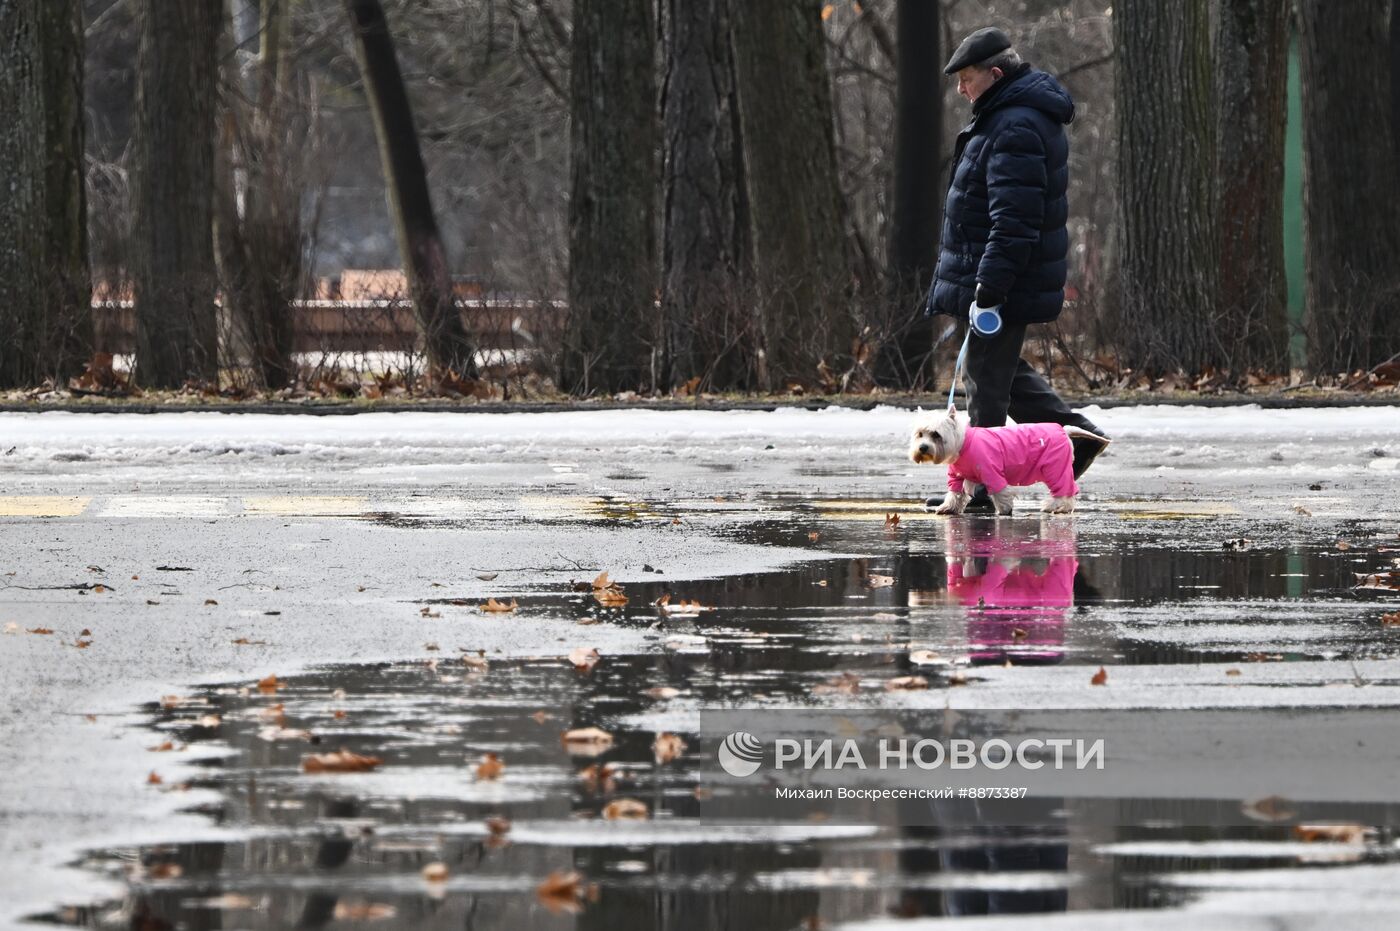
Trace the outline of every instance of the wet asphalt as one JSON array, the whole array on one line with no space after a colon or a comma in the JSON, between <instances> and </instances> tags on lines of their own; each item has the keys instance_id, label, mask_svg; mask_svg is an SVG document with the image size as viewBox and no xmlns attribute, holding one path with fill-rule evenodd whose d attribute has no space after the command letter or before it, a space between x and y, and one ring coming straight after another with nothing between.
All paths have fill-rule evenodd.
<instances>
[{"instance_id":1,"label":"wet asphalt","mask_svg":"<svg viewBox=\"0 0 1400 931\"><path fill-rule=\"evenodd\" d=\"M730 826L708 800L694 718L704 707L821 701L875 708L1390 708L1400 705L1400 630L1383 619L1400 608L1392 592L1355 584L1396 564L1397 439L1376 430L1374 412L1310 436L1308 412L1268 412L1275 422L1201 438L1187 414L1159 422L1123 411L1102 415L1119 441L1090 474L1075 518L930 518L917 505L940 477L903 461L899 421L885 417L831 440L755 418L739 437L657 432L610 442L607 434L395 448L297 444L294 431L272 446L193 449L122 437L60 441L9 464L0 509L0 762L9 786L0 801L0 924L39 914L90 927L311 927L372 919L377 927L780 927L903 919L1017 922L996 912L1040 912L1035 923L1113 921L1099 912L1131 907L1154 926L1311 927L1326 914L1378 928L1398 878L1390 823L1370 823L1339 847L1301 841L1288 823L1209 831L1210 811L1172 818L1148 799L1083 804L1039 833L991 839L974 830L909 829L885 811L859 831L794 815L781 828ZM621 786L580 784L584 761L558 748L563 727L606 726ZM387 759L379 773L307 777L299 760L334 745ZM573 869L598 887L597 899L557 913L535 891L548 873ZM951 658L965 671L917 692L886 691L920 650ZM640 826L604 819L607 802L641 794L651 817ZM574 585L607 570L628 604L610 607ZM661 767L650 750L657 730L691 736L685 753ZM506 778L481 781L475 767L486 752L506 759ZM583 674L564 658L577 647L599 651L598 666ZM695 617L654 606L666 594L705 606ZM491 816L510 819L509 842L494 843L482 825ZM430 862L449 866L443 885L421 879ZM482 612L487 598L518 602L512 613ZM1109 669L1109 688L1087 685L1098 668Z\"/></svg>"}]
</instances>

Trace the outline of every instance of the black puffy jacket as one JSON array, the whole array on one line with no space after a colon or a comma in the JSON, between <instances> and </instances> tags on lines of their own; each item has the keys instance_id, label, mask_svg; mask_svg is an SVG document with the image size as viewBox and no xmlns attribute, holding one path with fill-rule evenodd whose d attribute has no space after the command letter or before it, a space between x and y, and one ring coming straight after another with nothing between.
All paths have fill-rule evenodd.
<instances>
[{"instance_id":1,"label":"black puffy jacket","mask_svg":"<svg viewBox=\"0 0 1400 931\"><path fill-rule=\"evenodd\" d=\"M1067 269L1068 237L1067 228L1068 143L1064 126L1074 118L1074 103L1065 88L1051 75L1023 66L1020 72L1002 79L975 101L973 119L958 136L946 204L939 259L926 310L965 318L979 282L1007 296L1001 313L1007 322L1025 324L1053 321L1062 309Z\"/></svg>"}]
</instances>

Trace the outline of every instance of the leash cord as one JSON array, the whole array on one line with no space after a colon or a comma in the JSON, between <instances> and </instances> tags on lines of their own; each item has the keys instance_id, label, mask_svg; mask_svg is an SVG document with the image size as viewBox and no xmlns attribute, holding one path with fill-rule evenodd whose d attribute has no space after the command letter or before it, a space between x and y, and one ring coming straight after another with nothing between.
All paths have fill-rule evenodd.
<instances>
[{"instance_id":1,"label":"leash cord","mask_svg":"<svg viewBox=\"0 0 1400 931\"><path fill-rule=\"evenodd\" d=\"M947 407L951 411L955 410L954 403L954 397L955 391L965 365L972 329L969 325L959 352L950 384Z\"/></svg>"}]
</instances>

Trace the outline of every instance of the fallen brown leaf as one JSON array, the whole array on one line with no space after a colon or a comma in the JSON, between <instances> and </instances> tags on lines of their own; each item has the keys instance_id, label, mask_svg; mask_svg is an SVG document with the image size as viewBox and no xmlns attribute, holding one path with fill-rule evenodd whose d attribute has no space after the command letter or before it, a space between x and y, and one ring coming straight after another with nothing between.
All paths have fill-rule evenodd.
<instances>
[{"instance_id":1,"label":"fallen brown leaf","mask_svg":"<svg viewBox=\"0 0 1400 931\"><path fill-rule=\"evenodd\" d=\"M602 607L625 607L630 599L618 588L614 587L603 589L595 589L593 596Z\"/></svg>"},{"instance_id":2,"label":"fallen brown leaf","mask_svg":"<svg viewBox=\"0 0 1400 931\"><path fill-rule=\"evenodd\" d=\"M663 686L646 689L643 694L654 699L663 700L673 698L680 694L680 690L667 686Z\"/></svg>"},{"instance_id":3,"label":"fallen brown leaf","mask_svg":"<svg viewBox=\"0 0 1400 931\"><path fill-rule=\"evenodd\" d=\"M1355 573L1356 583L1353 588L1384 591L1400 591L1400 571L1392 570L1387 572L1369 574Z\"/></svg>"},{"instance_id":4,"label":"fallen brown leaf","mask_svg":"<svg viewBox=\"0 0 1400 931\"><path fill-rule=\"evenodd\" d=\"M430 606L423 606L420 610L420 616L426 618L440 618L442 613L432 611Z\"/></svg>"},{"instance_id":5,"label":"fallen brown leaf","mask_svg":"<svg viewBox=\"0 0 1400 931\"><path fill-rule=\"evenodd\" d=\"M484 754L476 769L476 779L484 781L492 781L498 779L504 771L505 765L497 754L489 752Z\"/></svg>"},{"instance_id":6,"label":"fallen brown leaf","mask_svg":"<svg viewBox=\"0 0 1400 931\"><path fill-rule=\"evenodd\" d=\"M1337 824L1302 824L1294 826L1293 833L1296 838L1304 842L1331 842L1349 844L1359 844L1365 841L1367 828L1360 824L1341 823Z\"/></svg>"},{"instance_id":7,"label":"fallen brown leaf","mask_svg":"<svg viewBox=\"0 0 1400 931\"><path fill-rule=\"evenodd\" d=\"M1106 685L1108 679L1108 675L1104 667L1100 667L1097 673L1094 674L1091 679L1091 685L1098 686Z\"/></svg>"},{"instance_id":8,"label":"fallen brown leaf","mask_svg":"<svg viewBox=\"0 0 1400 931\"><path fill-rule=\"evenodd\" d=\"M586 648L580 647L571 651L568 655L568 661L580 672L589 672L600 662L600 654L596 648Z\"/></svg>"},{"instance_id":9,"label":"fallen brown leaf","mask_svg":"<svg viewBox=\"0 0 1400 931\"><path fill-rule=\"evenodd\" d=\"M480 606L480 610L485 613L510 613L515 611L518 607L518 603L514 598L508 603L501 602L494 598L489 598L487 602Z\"/></svg>"},{"instance_id":10,"label":"fallen brown leaf","mask_svg":"<svg viewBox=\"0 0 1400 931\"><path fill-rule=\"evenodd\" d=\"M51 635L55 632L53 630L45 627L35 627L37 628L27 629L28 634L41 635Z\"/></svg>"},{"instance_id":11,"label":"fallen brown leaf","mask_svg":"<svg viewBox=\"0 0 1400 931\"><path fill-rule=\"evenodd\" d=\"M897 513L890 513L886 515L884 522L884 529L887 531L893 531L898 529L900 522L900 515Z\"/></svg>"},{"instance_id":12,"label":"fallen brown leaf","mask_svg":"<svg viewBox=\"0 0 1400 931\"><path fill-rule=\"evenodd\" d=\"M893 586L895 580L892 576L872 574L866 577L863 581L867 588L875 589Z\"/></svg>"},{"instance_id":13,"label":"fallen brown leaf","mask_svg":"<svg viewBox=\"0 0 1400 931\"><path fill-rule=\"evenodd\" d=\"M581 911L585 893L582 875L576 871L561 872L557 871L552 873L536 888L536 896L540 903L552 913L577 913Z\"/></svg>"},{"instance_id":14,"label":"fallen brown leaf","mask_svg":"<svg viewBox=\"0 0 1400 931\"><path fill-rule=\"evenodd\" d=\"M687 745L681 737L673 733L661 732L655 737L652 747L656 764L665 764L673 761L680 757L687 750Z\"/></svg>"},{"instance_id":15,"label":"fallen brown leaf","mask_svg":"<svg viewBox=\"0 0 1400 931\"><path fill-rule=\"evenodd\" d=\"M810 531L807 536L810 542L814 543L819 541L821 537L821 533L817 531Z\"/></svg>"},{"instance_id":16,"label":"fallen brown leaf","mask_svg":"<svg viewBox=\"0 0 1400 931\"><path fill-rule=\"evenodd\" d=\"M241 637L232 641L234 645L246 646L251 645L266 645L268 641L262 640L251 640L245 637Z\"/></svg>"},{"instance_id":17,"label":"fallen brown leaf","mask_svg":"<svg viewBox=\"0 0 1400 931\"><path fill-rule=\"evenodd\" d=\"M149 752L169 752L175 750L174 742L167 740L157 745L147 748Z\"/></svg>"},{"instance_id":18,"label":"fallen brown leaf","mask_svg":"<svg viewBox=\"0 0 1400 931\"><path fill-rule=\"evenodd\" d=\"M511 821L505 817L497 816L490 816L485 819L485 825L491 835L499 837L503 836L509 832L511 827Z\"/></svg>"},{"instance_id":19,"label":"fallen brown leaf","mask_svg":"<svg viewBox=\"0 0 1400 931\"><path fill-rule=\"evenodd\" d=\"M602 812L603 818L607 820L648 820L649 812L645 804L637 800L624 798L611 801L605 806Z\"/></svg>"},{"instance_id":20,"label":"fallen brown leaf","mask_svg":"<svg viewBox=\"0 0 1400 931\"><path fill-rule=\"evenodd\" d=\"M1236 668L1230 668L1225 670L1225 675L1229 677L1234 677L1239 676L1242 674L1240 669Z\"/></svg>"},{"instance_id":21,"label":"fallen brown leaf","mask_svg":"<svg viewBox=\"0 0 1400 931\"><path fill-rule=\"evenodd\" d=\"M610 794L615 790L617 769L614 765L610 764L593 764L583 768L578 772L577 777L590 793L596 793L600 791L605 794Z\"/></svg>"},{"instance_id":22,"label":"fallen brown leaf","mask_svg":"<svg viewBox=\"0 0 1400 931\"><path fill-rule=\"evenodd\" d=\"M608 750L613 744L613 738L611 734L597 727L584 728L569 730L562 735L562 740L569 752L575 755L596 756Z\"/></svg>"},{"instance_id":23,"label":"fallen brown leaf","mask_svg":"<svg viewBox=\"0 0 1400 931\"><path fill-rule=\"evenodd\" d=\"M209 606L218 606L218 601L214 599L205 599L204 605Z\"/></svg>"},{"instance_id":24,"label":"fallen brown leaf","mask_svg":"<svg viewBox=\"0 0 1400 931\"><path fill-rule=\"evenodd\" d=\"M347 773L372 771L383 763L382 758L371 756L363 756L344 749L328 753L305 755L302 761L302 770L306 773Z\"/></svg>"},{"instance_id":25,"label":"fallen brown leaf","mask_svg":"<svg viewBox=\"0 0 1400 931\"><path fill-rule=\"evenodd\" d=\"M420 874L425 881L437 883L444 882L449 878L449 870L445 863L436 862L425 865Z\"/></svg>"},{"instance_id":26,"label":"fallen brown leaf","mask_svg":"<svg viewBox=\"0 0 1400 931\"><path fill-rule=\"evenodd\" d=\"M163 784L164 781L160 775L154 771L151 771L147 778L147 784L154 785L158 785Z\"/></svg>"},{"instance_id":27,"label":"fallen brown leaf","mask_svg":"<svg viewBox=\"0 0 1400 931\"><path fill-rule=\"evenodd\" d=\"M850 673L844 673L836 677L813 687L812 692L816 694L842 694L853 695L858 693L860 688L860 680L857 675Z\"/></svg>"},{"instance_id":28,"label":"fallen brown leaf","mask_svg":"<svg viewBox=\"0 0 1400 931\"><path fill-rule=\"evenodd\" d=\"M373 921L390 919L395 917L398 911L392 906L387 904L364 902L350 902L340 901L335 904L334 911L334 919L341 921Z\"/></svg>"},{"instance_id":29,"label":"fallen brown leaf","mask_svg":"<svg viewBox=\"0 0 1400 931\"><path fill-rule=\"evenodd\" d=\"M1393 626L1400 625L1400 612L1394 612L1392 613L1383 614L1380 619L1382 626Z\"/></svg>"},{"instance_id":30,"label":"fallen brown leaf","mask_svg":"<svg viewBox=\"0 0 1400 931\"><path fill-rule=\"evenodd\" d=\"M273 694L282 686L275 674L271 674L257 682L257 687L261 693L268 694Z\"/></svg>"},{"instance_id":31,"label":"fallen brown leaf","mask_svg":"<svg viewBox=\"0 0 1400 931\"><path fill-rule=\"evenodd\" d=\"M929 684L927 679L921 676L905 676L891 679L886 681L885 686L886 690L923 690L928 688Z\"/></svg>"}]
</instances>

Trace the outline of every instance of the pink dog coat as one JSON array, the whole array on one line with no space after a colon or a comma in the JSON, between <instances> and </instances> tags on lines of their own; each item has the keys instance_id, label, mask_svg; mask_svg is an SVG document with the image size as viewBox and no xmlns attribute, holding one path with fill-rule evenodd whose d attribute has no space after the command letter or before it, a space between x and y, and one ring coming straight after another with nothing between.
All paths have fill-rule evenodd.
<instances>
[{"instance_id":1,"label":"pink dog coat","mask_svg":"<svg viewBox=\"0 0 1400 931\"><path fill-rule=\"evenodd\" d=\"M1055 497L1072 497L1079 491L1073 477L1073 449L1062 425L1051 423L1039 423L996 428L967 427L965 440L958 458L948 466L948 488L957 494L964 491L963 481L969 481L984 485L989 494L995 494L1010 486L1028 486L1043 482Z\"/></svg>"}]
</instances>

